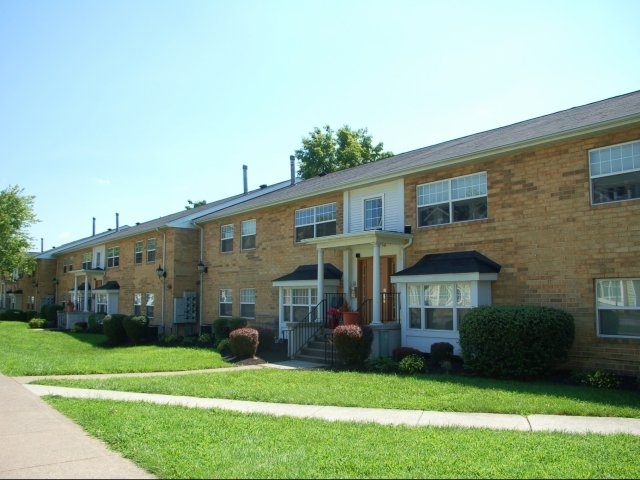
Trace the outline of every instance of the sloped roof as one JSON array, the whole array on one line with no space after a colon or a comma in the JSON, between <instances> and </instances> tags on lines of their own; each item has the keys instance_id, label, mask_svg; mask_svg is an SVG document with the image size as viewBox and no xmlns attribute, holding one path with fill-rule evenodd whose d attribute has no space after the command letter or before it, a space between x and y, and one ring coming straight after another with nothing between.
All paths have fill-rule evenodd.
<instances>
[{"instance_id":1,"label":"sloped roof","mask_svg":"<svg viewBox=\"0 0 640 480\"><path fill-rule=\"evenodd\" d=\"M294 281L313 280L317 280L318 276L318 264L312 264L310 265L302 265L297 267L293 272L273 280L273 282L284 281ZM330 263L325 263L324 267L324 278L328 280L340 280L342 277L342 271Z\"/></svg>"},{"instance_id":2,"label":"sloped roof","mask_svg":"<svg viewBox=\"0 0 640 480\"><path fill-rule=\"evenodd\" d=\"M291 185L291 179L268 186L264 186L248 192L228 197L193 208L184 210L131 226L122 226L118 230L112 229L94 236L84 238L47 251L37 257L40 258L52 258L56 255L68 251L100 244L104 244L107 239L110 241L128 237L166 227L179 228L195 228L192 223L196 218L255 198L273 192Z\"/></svg>"},{"instance_id":3,"label":"sloped roof","mask_svg":"<svg viewBox=\"0 0 640 480\"><path fill-rule=\"evenodd\" d=\"M101 286L96 288L95 291L100 290L119 290L120 288L119 283L116 281L109 281L107 282Z\"/></svg>"},{"instance_id":4,"label":"sloped roof","mask_svg":"<svg viewBox=\"0 0 640 480\"><path fill-rule=\"evenodd\" d=\"M539 117L400 154L371 163L308 179L244 203L198 218L197 223L204 222L230 215L304 198L347 189L377 181L391 180L413 173L448 165L476 160L566 138L575 138L592 132L605 130L631 124L640 124L640 90L633 92Z\"/></svg>"},{"instance_id":5,"label":"sloped roof","mask_svg":"<svg viewBox=\"0 0 640 480\"><path fill-rule=\"evenodd\" d=\"M400 276L431 275L444 274L477 273L499 273L501 266L487 257L474 250L472 251L464 251L432 254L428 254L422 257L416 264L401 271L394 273L391 277Z\"/></svg>"}]
</instances>

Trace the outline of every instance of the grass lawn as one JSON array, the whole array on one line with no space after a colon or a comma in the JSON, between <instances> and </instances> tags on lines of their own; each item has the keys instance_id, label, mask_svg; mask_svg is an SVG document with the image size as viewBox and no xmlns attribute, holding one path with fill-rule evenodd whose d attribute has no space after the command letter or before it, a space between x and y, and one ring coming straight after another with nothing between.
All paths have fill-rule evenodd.
<instances>
[{"instance_id":1,"label":"grass lawn","mask_svg":"<svg viewBox=\"0 0 640 480\"><path fill-rule=\"evenodd\" d=\"M114 373L207 369L232 366L221 358L220 354L211 349L206 349L147 345L132 347L106 348L100 345L107 339L103 335L45 330L30 329L26 323L0 321L0 372L9 376L67 374Z\"/></svg>"},{"instance_id":2,"label":"grass lawn","mask_svg":"<svg viewBox=\"0 0 640 480\"><path fill-rule=\"evenodd\" d=\"M159 478L591 478L640 478L640 467L636 456L640 448L640 437L627 435L586 435L475 429L394 426L302 419L131 402L44 397L52 405L96 437ZM249 400L389 408L530 414L534 413L640 417L640 396L637 391L606 390L540 382L518 382L439 374L411 376L348 372L260 369L161 377L90 380L50 380L41 383ZM101 348L102 336L31 330L23 323L0 322L0 371L7 376L187 370L230 366L212 350L154 346Z\"/></svg>"},{"instance_id":3,"label":"grass lawn","mask_svg":"<svg viewBox=\"0 0 640 480\"><path fill-rule=\"evenodd\" d=\"M49 403L79 424L92 435L104 440L113 448L159 478L626 478L640 478L640 467L637 458L640 447L640 437L625 435L583 435L537 432L496 431L480 429L386 426L371 424L334 422L232 412L102 400L87 400L47 397Z\"/></svg>"}]
</instances>

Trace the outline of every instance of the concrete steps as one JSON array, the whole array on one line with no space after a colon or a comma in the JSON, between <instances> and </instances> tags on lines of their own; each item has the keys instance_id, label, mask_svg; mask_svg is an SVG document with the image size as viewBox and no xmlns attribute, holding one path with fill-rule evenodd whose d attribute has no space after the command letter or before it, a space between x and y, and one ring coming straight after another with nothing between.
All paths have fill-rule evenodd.
<instances>
[{"instance_id":1,"label":"concrete steps","mask_svg":"<svg viewBox=\"0 0 640 480\"><path fill-rule=\"evenodd\" d=\"M326 329L315 335L301 350L294 358L297 360L318 363L331 363L325 360L325 348L329 349L332 347L328 342L331 336L327 335L325 339L325 334L332 334L332 329ZM329 359L331 356L329 351L329 353Z\"/></svg>"}]
</instances>

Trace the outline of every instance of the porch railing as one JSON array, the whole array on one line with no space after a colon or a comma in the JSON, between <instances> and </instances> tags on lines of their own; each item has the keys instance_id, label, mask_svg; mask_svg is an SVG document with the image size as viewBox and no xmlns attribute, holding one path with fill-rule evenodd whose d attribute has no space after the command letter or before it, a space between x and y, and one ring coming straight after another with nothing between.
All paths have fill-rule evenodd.
<instances>
[{"instance_id":1,"label":"porch railing","mask_svg":"<svg viewBox=\"0 0 640 480\"><path fill-rule=\"evenodd\" d=\"M308 315L301 322L288 322L288 327L282 330L283 336L287 341L288 349L288 357L291 358L295 357L309 341L324 329L327 321L325 300L312 308Z\"/></svg>"}]
</instances>

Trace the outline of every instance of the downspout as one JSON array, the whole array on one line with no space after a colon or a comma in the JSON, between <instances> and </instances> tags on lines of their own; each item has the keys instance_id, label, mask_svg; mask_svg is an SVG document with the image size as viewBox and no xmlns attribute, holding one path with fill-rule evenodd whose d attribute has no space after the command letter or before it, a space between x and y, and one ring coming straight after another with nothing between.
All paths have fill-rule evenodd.
<instances>
[{"instance_id":1,"label":"downspout","mask_svg":"<svg viewBox=\"0 0 640 480\"><path fill-rule=\"evenodd\" d=\"M198 322L199 330L200 335L202 330L203 302L204 295L203 278L204 278L203 273L200 273L200 282L199 303ZM200 261L203 261L204 237L204 230L202 226L194 221L191 222L200 229Z\"/></svg>"}]
</instances>

